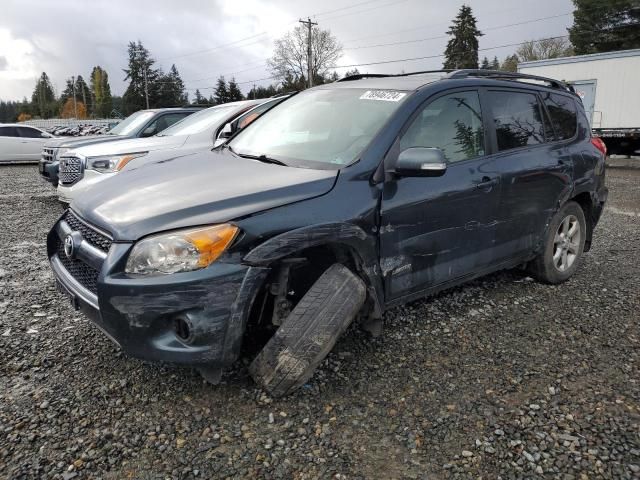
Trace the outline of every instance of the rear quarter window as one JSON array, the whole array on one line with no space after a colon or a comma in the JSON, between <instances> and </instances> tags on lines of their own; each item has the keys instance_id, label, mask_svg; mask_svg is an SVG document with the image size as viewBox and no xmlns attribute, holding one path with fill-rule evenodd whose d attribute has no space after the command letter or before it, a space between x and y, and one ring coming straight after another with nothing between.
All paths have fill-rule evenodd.
<instances>
[{"instance_id":1,"label":"rear quarter window","mask_svg":"<svg viewBox=\"0 0 640 480\"><path fill-rule=\"evenodd\" d=\"M499 151L507 150L540 144L545 142L545 129L540 106L536 95L532 93L513 91L489 91L488 96L492 111Z\"/></svg>"},{"instance_id":2,"label":"rear quarter window","mask_svg":"<svg viewBox=\"0 0 640 480\"><path fill-rule=\"evenodd\" d=\"M543 93L543 99L556 133L557 139L562 140L573 138L577 129L577 113L575 100L566 96L550 93Z\"/></svg>"}]
</instances>

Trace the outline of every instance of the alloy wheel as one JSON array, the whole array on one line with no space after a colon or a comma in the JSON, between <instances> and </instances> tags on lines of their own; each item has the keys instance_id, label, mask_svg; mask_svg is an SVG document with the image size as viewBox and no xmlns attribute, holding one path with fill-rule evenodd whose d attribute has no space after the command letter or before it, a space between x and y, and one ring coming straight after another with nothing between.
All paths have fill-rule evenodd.
<instances>
[{"instance_id":1,"label":"alloy wheel","mask_svg":"<svg viewBox=\"0 0 640 480\"><path fill-rule=\"evenodd\" d=\"M579 253L581 238L581 228L577 217L573 215L567 215L560 224L554 237L553 258L554 267L560 272L564 272L570 268L574 264L578 257Z\"/></svg>"}]
</instances>

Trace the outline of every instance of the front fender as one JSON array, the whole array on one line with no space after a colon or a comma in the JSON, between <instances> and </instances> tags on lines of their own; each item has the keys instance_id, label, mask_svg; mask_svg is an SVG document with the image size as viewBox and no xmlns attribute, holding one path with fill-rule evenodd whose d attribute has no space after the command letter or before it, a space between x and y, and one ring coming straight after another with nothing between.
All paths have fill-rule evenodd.
<instances>
[{"instance_id":1,"label":"front fender","mask_svg":"<svg viewBox=\"0 0 640 480\"><path fill-rule=\"evenodd\" d=\"M308 248L328 245L346 248L353 257L361 275L367 284L369 292L375 304L375 311L381 313L384 305L384 292L380 274L377 252L377 235L368 234L359 226L348 223L325 223L298 228L273 237L250 251L243 259L243 263L253 266L265 267L280 259L288 257Z\"/></svg>"}]
</instances>

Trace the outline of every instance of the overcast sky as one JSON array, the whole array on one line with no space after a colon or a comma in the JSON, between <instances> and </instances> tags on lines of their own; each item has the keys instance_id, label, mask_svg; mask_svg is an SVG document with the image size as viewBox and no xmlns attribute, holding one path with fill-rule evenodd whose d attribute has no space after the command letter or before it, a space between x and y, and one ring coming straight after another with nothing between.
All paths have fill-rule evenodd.
<instances>
[{"instance_id":1,"label":"overcast sky","mask_svg":"<svg viewBox=\"0 0 640 480\"><path fill-rule=\"evenodd\" d=\"M491 48L539 38L564 35L572 22L572 0L469 0L465 2L448 0L271 0L133 0L2 0L0 19L0 99L6 100L30 97L37 77L44 71L49 75L58 94L64 87L66 78L80 74L88 80L93 65L101 65L109 74L112 92L121 95L126 87L122 70L127 65L127 42L139 39L166 71L175 63L191 96L197 87L208 97L218 75L235 76L245 94L253 84L266 85L273 80L258 80L271 76L264 63L271 53L274 40L295 26L299 18L309 16L334 34L344 46L344 53L338 65L350 65L442 55L446 44L446 31L463 2L471 5L479 27L485 34L480 40L480 56L503 58L515 50L516 46ZM442 68L442 57L358 67L361 72L384 73Z\"/></svg>"}]
</instances>

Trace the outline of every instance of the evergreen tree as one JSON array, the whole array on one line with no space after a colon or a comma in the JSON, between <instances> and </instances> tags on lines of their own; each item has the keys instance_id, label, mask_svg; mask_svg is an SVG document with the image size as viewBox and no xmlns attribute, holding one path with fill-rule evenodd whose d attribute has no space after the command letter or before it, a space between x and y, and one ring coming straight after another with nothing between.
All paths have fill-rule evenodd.
<instances>
[{"instance_id":1,"label":"evergreen tree","mask_svg":"<svg viewBox=\"0 0 640 480\"><path fill-rule=\"evenodd\" d=\"M228 89L229 101L237 101L244 100L244 97L236 82L235 78L232 77L228 84Z\"/></svg>"},{"instance_id":2,"label":"evergreen tree","mask_svg":"<svg viewBox=\"0 0 640 480\"><path fill-rule=\"evenodd\" d=\"M280 89L273 85L269 85L268 87L260 87L260 86L252 88L247 95L247 99L253 99L268 98L281 93Z\"/></svg>"},{"instance_id":3,"label":"evergreen tree","mask_svg":"<svg viewBox=\"0 0 640 480\"><path fill-rule=\"evenodd\" d=\"M124 81L129 80L130 82L124 94L123 98L125 106L125 113L129 114L141 109L147 108L145 89L146 83L149 101L149 107L154 107L158 96L159 78L162 72L157 69L153 68L155 61L151 56L149 51L139 41L136 43L131 41L128 45L128 68L124 70L125 76Z\"/></svg>"},{"instance_id":4,"label":"evergreen tree","mask_svg":"<svg viewBox=\"0 0 640 480\"><path fill-rule=\"evenodd\" d=\"M282 82L282 92L290 92L301 91L307 88L307 81L304 75L299 76L295 76L289 73L285 75L284 79Z\"/></svg>"},{"instance_id":5,"label":"evergreen tree","mask_svg":"<svg viewBox=\"0 0 640 480\"><path fill-rule=\"evenodd\" d=\"M31 102L33 106L33 112L42 118L50 118L55 117L58 109L53 87L49 78L45 72L43 72L37 81L32 96Z\"/></svg>"},{"instance_id":6,"label":"evergreen tree","mask_svg":"<svg viewBox=\"0 0 640 480\"><path fill-rule=\"evenodd\" d=\"M500 69L507 72L517 72L518 58L518 57L515 53L511 55L506 57L502 64Z\"/></svg>"},{"instance_id":7,"label":"evergreen tree","mask_svg":"<svg viewBox=\"0 0 640 480\"><path fill-rule=\"evenodd\" d=\"M498 59L497 56L494 56L494 58L489 67L492 70L499 70L500 68L500 64Z\"/></svg>"},{"instance_id":8,"label":"evergreen tree","mask_svg":"<svg viewBox=\"0 0 640 480\"><path fill-rule=\"evenodd\" d=\"M196 105L202 105L205 101L206 103L206 98L202 96L201 91L200 93L199 89L196 89L194 96L195 94L195 96L193 104Z\"/></svg>"},{"instance_id":9,"label":"evergreen tree","mask_svg":"<svg viewBox=\"0 0 640 480\"><path fill-rule=\"evenodd\" d=\"M477 22L473 14L470 6L463 5L453 23L447 34L453 37L448 42L444 55L445 55L444 69L478 68L478 37L483 35L476 27Z\"/></svg>"},{"instance_id":10,"label":"evergreen tree","mask_svg":"<svg viewBox=\"0 0 640 480\"><path fill-rule=\"evenodd\" d=\"M92 71L91 76L90 83L93 102L93 107L91 114L99 118L108 118L112 109L112 97L107 72L99 66L95 66Z\"/></svg>"},{"instance_id":11,"label":"evergreen tree","mask_svg":"<svg viewBox=\"0 0 640 480\"><path fill-rule=\"evenodd\" d=\"M175 65L172 66L168 74L164 74L160 73L158 83L157 98L153 105L159 107L168 107L179 106L186 103L186 97L184 84Z\"/></svg>"},{"instance_id":12,"label":"evergreen tree","mask_svg":"<svg viewBox=\"0 0 640 480\"><path fill-rule=\"evenodd\" d=\"M215 98L214 104L221 104L229 102L229 91L227 83L224 76L220 76L217 81L216 87L213 94Z\"/></svg>"},{"instance_id":13,"label":"evergreen tree","mask_svg":"<svg viewBox=\"0 0 640 480\"><path fill-rule=\"evenodd\" d=\"M26 98L22 102L16 101L0 101L0 123L12 123L17 121L19 115L23 115L30 116L31 107L29 103Z\"/></svg>"},{"instance_id":14,"label":"evergreen tree","mask_svg":"<svg viewBox=\"0 0 640 480\"><path fill-rule=\"evenodd\" d=\"M59 110L61 111L66 108L66 104L69 99L73 100L69 105L73 105L74 93L75 89L75 93L76 109L78 102L82 102L84 106L85 117L78 116L78 118L86 118L86 113L89 113L91 104L93 103L91 91L80 74L76 77L67 78L65 88L62 93L59 100ZM65 117L70 119L72 115ZM74 111L73 109L69 111Z\"/></svg>"},{"instance_id":15,"label":"evergreen tree","mask_svg":"<svg viewBox=\"0 0 640 480\"><path fill-rule=\"evenodd\" d=\"M488 60L486 56L485 56L482 61L480 69L489 69L490 67L489 61Z\"/></svg>"},{"instance_id":16,"label":"evergreen tree","mask_svg":"<svg viewBox=\"0 0 640 480\"><path fill-rule=\"evenodd\" d=\"M571 42L577 55L640 48L640 5L638 0L572 0L575 6L574 15L574 24L569 30Z\"/></svg>"}]
</instances>

